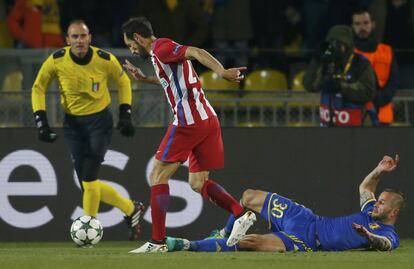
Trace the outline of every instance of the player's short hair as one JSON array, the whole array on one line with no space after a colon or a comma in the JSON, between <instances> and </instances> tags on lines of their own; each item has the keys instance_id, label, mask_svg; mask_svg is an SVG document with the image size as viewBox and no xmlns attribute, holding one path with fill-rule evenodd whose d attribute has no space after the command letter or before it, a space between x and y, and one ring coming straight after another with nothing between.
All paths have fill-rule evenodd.
<instances>
[{"instance_id":1,"label":"player's short hair","mask_svg":"<svg viewBox=\"0 0 414 269\"><path fill-rule=\"evenodd\" d=\"M145 38L148 38L154 35L152 27L150 22L144 17L133 17L135 18L131 18L122 25L122 30L125 34L128 39L133 39L133 35L134 33L138 33L140 35Z\"/></svg>"},{"instance_id":2,"label":"player's short hair","mask_svg":"<svg viewBox=\"0 0 414 269\"><path fill-rule=\"evenodd\" d=\"M68 35L68 32L71 25L76 24L81 24L85 25L88 29L89 31L89 28L84 20L80 19L74 19L70 21L67 28L66 35Z\"/></svg>"},{"instance_id":3,"label":"player's short hair","mask_svg":"<svg viewBox=\"0 0 414 269\"><path fill-rule=\"evenodd\" d=\"M401 212L405 207L406 202L404 201L406 200L404 194L401 190L397 189L389 188L387 188L382 191L384 192L393 193L395 196L395 200L394 198L393 204L396 208L400 209Z\"/></svg>"}]
</instances>

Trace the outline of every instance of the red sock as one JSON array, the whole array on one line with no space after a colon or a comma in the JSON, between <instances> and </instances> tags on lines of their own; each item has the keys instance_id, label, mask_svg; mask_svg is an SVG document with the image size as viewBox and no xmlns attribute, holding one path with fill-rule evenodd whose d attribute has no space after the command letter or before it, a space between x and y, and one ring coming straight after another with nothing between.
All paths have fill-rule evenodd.
<instances>
[{"instance_id":1,"label":"red sock","mask_svg":"<svg viewBox=\"0 0 414 269\"><path fill-rule=\"evenodd\" d=\"M152 241L164 241L166 236L166 213L170 202L169 185L167 184L160 184L151 187L151 206L152 228Z\"/></svg>"},{"instance_id":2,"label":"red sock","mask_svg":"<svg viewBox=\"0 0 414 269\"><path fill-rule=\"evenodd\" d=\"M231 213L236 217L242 214L244 210L237 200L236 200L228 193L227 193L225 189L213 180L208 179L204 184L201 191L201 195L205 198L208 199L215 204Z\"/></svg>"}]
</instances>

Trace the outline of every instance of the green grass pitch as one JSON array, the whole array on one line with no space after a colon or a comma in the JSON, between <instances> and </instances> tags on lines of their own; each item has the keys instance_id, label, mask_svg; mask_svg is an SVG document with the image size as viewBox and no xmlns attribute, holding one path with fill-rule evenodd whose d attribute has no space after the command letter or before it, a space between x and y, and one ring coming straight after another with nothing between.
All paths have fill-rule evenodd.
<instances>
[{"instance_id":1,"label":"green grass pitch","mask_svg":"<svg viewBox=\"0 0 414 269\"><path fill-rule=\"evenodd\" d=\"M335 269L346 268L355 269L359 268L364 269L376 268L397 269L403 268L414 269L414 240L401 240L401 247L395 251L389 252L362 251L332 252L298 253L271 253L249 252L215 253L178 252L159 254L129 254L128 251L139 246L141 244L128 242L101 242L95 248L87 249L77 248L72 242L52 243L0 243L0 269L38 269L64 269L68 268L83 269L113 269L120 268L125 269L154 268L161 269L166 268L193 269L238 268L260 269L264 268L281 269L285 268L318 269L331 268Z\"/></svg>"}]
</instances>

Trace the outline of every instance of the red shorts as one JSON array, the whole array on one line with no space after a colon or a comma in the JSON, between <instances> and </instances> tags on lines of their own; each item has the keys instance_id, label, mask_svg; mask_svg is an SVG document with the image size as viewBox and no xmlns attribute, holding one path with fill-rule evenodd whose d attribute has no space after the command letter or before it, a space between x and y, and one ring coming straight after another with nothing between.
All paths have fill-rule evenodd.
<instances>
[{"instance_id":1,"label":"red shorts","mask_svg":"<svg viewBox=\"0 0 414 269\"><path fill-rule=\"evenodd\" d=\"M163 162L168 162L172 163L177 162L184 162L189 158L189 171L194 172L207 171L215 169L219 169L224 167L224 152L220 124L217 117L212 117L199 123L193 125L183 126L170 125L160 145L156 154L156 159Z\"/></svg>"}]
</instances>

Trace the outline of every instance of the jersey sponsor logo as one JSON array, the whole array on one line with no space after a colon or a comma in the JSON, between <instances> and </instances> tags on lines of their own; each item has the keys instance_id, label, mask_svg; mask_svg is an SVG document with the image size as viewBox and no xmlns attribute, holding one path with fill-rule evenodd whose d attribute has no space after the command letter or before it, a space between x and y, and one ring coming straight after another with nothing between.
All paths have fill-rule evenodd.
<instances>
[{"instance_id":1,"label":"jersey sponsor logo","mask_svg":"<svg viewBox=\"0 0 414 269\"><path fill-rule=\"evenodd\" d=\"M369 227L372 231L373 230L380 228L380 225L376 223L369 223Z\"/></svg>"},{"instance_id":2,"label":"jersey sponsor logo","mask_svg":"<svg viewBox=\"0 0 414 269\"><path fill-rule=\"evenodd\" d=\"M183 45L176 45L174 49L173 50L173 54L176 55L178 54L180 49L182 46Z\"/></svg>"}]
</instances>

